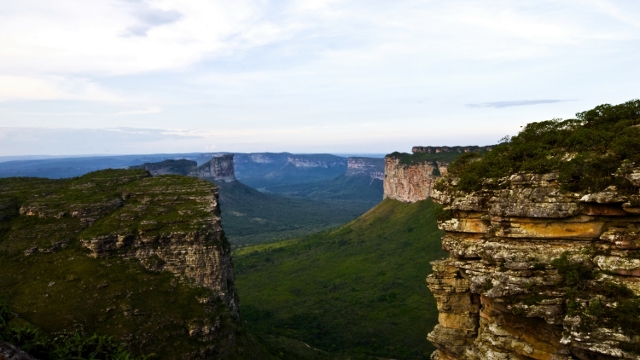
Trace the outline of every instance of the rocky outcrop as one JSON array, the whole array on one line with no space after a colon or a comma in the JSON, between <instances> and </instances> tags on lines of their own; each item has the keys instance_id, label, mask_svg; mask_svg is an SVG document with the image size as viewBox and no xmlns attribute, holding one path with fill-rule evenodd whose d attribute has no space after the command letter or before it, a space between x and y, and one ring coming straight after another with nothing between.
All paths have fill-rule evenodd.
<instances>
[{"instance_id":1,"label":"rocky outcrop","mask_svg":"<svg viewBox=\"0 0 640 360\"><path fill-rule=\"evenodd\" d=\"M439 227L446 232L442 239L443 248L450 253L450 258L433 262L433 272L426 280L437 301L440 322L427 337L438 348L431 358L443 359L640 359L640 353L640 259L640 204L638 168L627 164L628 169L618 172L618 176L627 178L634 189L618 190L614 185L598 193L573 193L561 191L558 174L515 174L505 178L484 180L480 191L466 192L455 189L458 179L449 176L440 180L431 195L437 201L443 204L450 218L439 221Z\"/></svg>"},{"instance_id":2,"label":"rocky outcrop","mask_svg":"<svg viewBox=\"0 0 640 360\"><path fill-rule=\"evenodd\" d=\"M195 161L183 159L175 160L168 159L160 162L152 163L146 163L142 165L129 167L129 169L143 169L149 171L153 175L161 175L172 174L187 175L193 171L197 168L197 162Z\"/></svg>"},{"instance_id":3,"label":"rocky outcrop","mask_svg":"<svg viewBox=\"0 0 640 360\"><path fill-rule=\"evenodd\" d=\"M213 158L209 161L187 174L191 176L217 181L231 182L236 180L234 169L234 154L225 154Z\"/></svg>"},{"instance_id":4,"label":"rocky outcrop","mask_svg":"<svg viewBox=\"0 0 640 360\"><path fill-rule=\"evenodd\" d=\"M95 230L85 232L82 239L82 245L91 252L91 256L96 257L117 256L139 260L147 269L157 271L168 270L195 284L207 287L215 291L237 318L238 314L237 296L234 289L234 276L229 245L222 230L217 188L209 182L193 179L184 182L174 176L142 179L136 188L132 188L122 195L122 200L117 214L111 214L101 219L102 226Z\"/></svg>"},{"instance_id":5,"label":"rocky outcrop","mask_svg":"<svg viewBox=\"0 0 640 360\"><path fill-rule=\"evenodd\" d=\"M209 161L198 167L196 162L184 159L174 160L165 160L161 162L151 163L146 163L142 165L129 167L129 169L143 169L148 171L152 175L162 175L173 174L191 176L205 179L215 181L231 182L236 180L234 168L234 154L209 154L213 156Z\"/></svg>"},{"instance_id":6,"label":"rocky outcrop","mask_svg":"<svg viewBox=\"0 0 640 360\"><path fill-rule=\"evenodd\" d=\"M384 199L388 198L411 203L426 199L430 197L437 178L446 173L448 164L444 162L426 161L409 164L403 164L400 158L388 156L385 159L384 181L383 185L384 189Z\"/></svg>"},{"instance_id":7,"label":"rocky outcrop","mask_svg":"<svg viewBox=\"0 0 640 360\"><path fill-rule=\"evenodd\" d=\"M254 153L249 154L237 154L236 157L238 157L239 162L251 162L259 164L271 164L277 162L281 156L279 156L280 154L255 153Z\"/></svg>"},{"instance_id":8,"label":"rocky outcrop","mask_svg":"<svg viewBox=\"0 0 640 360\"><path fill-rule=\"evenodd\" d=\"M35 360L35 359L23 351L10 344L4 342L0 342L0 360Z\"/></svg>"},{"instance_id":9,"label":"rocky outcrop","mask_svg":"<svg viewBox=\"0 0 640 360\"><path fill-rule=\"evenodd\" d=\"M465 153L487 151L491 151L493 147L491 146L451 146L453 147L445 146L438 147L430 146L414 146L412 149L412 153L429 153L433 154L442 153Z\"/></svg>"},{"instance_id":10,"label":"rocky outcrop","mask_svg":"<svg viewBox=\"0 0 640 360\"><path fill-rule=\"evenodd\" d=\"M384 172L385 166L384 159L375 158L355 157L351 157L347 159L347 169L344 175L348 177L359 176L366 176L372 179L384 180Z\"/></svg>"},{"instance_id":11,"label":"rocky outcrop","mask_svg":"<svg viewBox=\"0 0 640 360\"><path fill-rule=\"evenodd\" d=\"M236 332L239 321L238 305L229 245L222 228L218 203L218 188L210 182L198 178L175 175L152 176L145 170L116 170L110 169L87 174L81 177L61 180L8 178L0 179L0 211L2 231L0 241L3 245L2 292L16 314L50 333L77 326L114 337L132 350L142 353L156 352L163 359L185 358L194 359L226 358L235 350ZM38 301L24 301L32 297L28 286L38 287Z\"/></svg>"}]
</instances>

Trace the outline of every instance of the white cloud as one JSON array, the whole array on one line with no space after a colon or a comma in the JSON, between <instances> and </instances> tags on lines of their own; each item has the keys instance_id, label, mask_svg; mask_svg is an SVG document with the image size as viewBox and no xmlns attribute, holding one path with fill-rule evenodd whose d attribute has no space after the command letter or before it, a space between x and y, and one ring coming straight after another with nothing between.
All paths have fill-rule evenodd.
<instances>
[{"instance_id":1,"label":"white cloud","mask_svg":"<svg viewBox=\"0 0 640 360\"><path fill-rule=\"evenodd\" d=\"M156 114L162 112L162 108L157 106L154 106L143 109L136 110L122 111L117 113L116 115L143 115Z\"/></svg>"},{"instance_id":2,"label":"white cloud","mask_svg":"<svg viewBox=\"0 0 640 360\"><path fill-rule=\"evenodd\" d=\"M75 77L49 75L37 76L26 76L4 75L0 74L0 102L14 100L49 100L56 99L89 101L110 102L120 102L126 99L106 89L102 86L88 79Z\"/></svg>"},{"instance_id":3,"label":"white cloud","mask_svg":"<svg viewBox=\"0 0 640 360\"><path fill-rule=\"evenodd\" d=\"M0 33L11 35L0 37L0 68L4 72L70 73L79 74L89 73L122 74L175 69L190 65L210 53L224 49L223 39L240 31L249 24L255 10L244 0L222 1L193 0L188 2L174 0L129 2L120 0L72 0L60 2L26 0L18 2L0 2ZM147 36L130 36L133 29Z\"/></svg>"},{"instance_id":4,"label":"white cloud","mask_svg":"<svg viewBox=\"0 0 640 360\"><path fill-rule=\"evenodd\" d=\"M394 0L302 0L279 2L260 0L70 0L66 1L24 0L0 2L0 116L3 126L47 126L105 128L122 126L174 129L162 133L175 135L171 142L202 140L199 146L244 146L260 144L273 150L277 144L296 146L337 146L342 142L385 143L385 138L438 141L460 137L497 140L517 123L566 116L604 102L620 102L637 96L639 50L635 46L640 37L640 5L627 1L582 0L556 1ZM549 102L555 99L577 99L571 102ZM520 105L532 104L524 114ZM470 129L463 135L460 128Z\"/></svg>"}]
</instances>

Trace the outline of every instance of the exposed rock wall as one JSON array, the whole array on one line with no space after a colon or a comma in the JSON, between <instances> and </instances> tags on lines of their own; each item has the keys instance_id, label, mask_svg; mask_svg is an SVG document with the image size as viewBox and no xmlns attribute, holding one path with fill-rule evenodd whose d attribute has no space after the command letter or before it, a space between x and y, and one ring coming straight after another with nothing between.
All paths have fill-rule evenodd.
<instances>
[{"instance_id":1,"label":"exposed rock wall","mask_svg":"<svg viewBox=\"0 0 640 360\"><path fill-rule=\"evenodd\" d=\"M238 316L237 296L234 289L234 276L229 245L222 230L217 188L209 182L194 179L182 182L174 177L143 178L137 190L125 193L118 212L108 216L101 222L112 225L83 238L82 245L91 251L93 257L117 256L139 259L148 269L157 271L168 270L197 284L214 290L231 310L234 316ZM163 219L162 212L169 213L176 208L178 217L170 219Z\"/></svg>"},{"instance_id":2,"label":"exposed rock wall","mask_svg":"<svg viewBox=\"0 0 640 360\"><path fill-rule=\"evenodd\" d=\"M385 164L384 159L373 158L355 157L351 157L347 159L347 169L344 175L348 177L355 176L367 176L373 179L384 180L384 174Z\"/></svg>"},{"instance_id":3,"label":"exposed rock wall","mask_svg":"<svg viewBox=\"0 0 640 360\"><path fill-rule=\"evenodd\" d=\"M287 161L287 165L292 165L298 168L325 168L346 167L346 159L342 158L338 156L326 154L314 154L312 155L292 155L288 156Z\"/></svg>"},{"instance_id":4,"label":"exposed rock wall","mask_svg":"<svg viewBox=\"0 0 640 360\"><path fill-rule=\"evenodd\" d=\"M427 338L438 347L433 359L639 359L640 329L638 319L640 312L640 262L638 254L640 247L640 168L630 168L618 173L633 183L634 190L619 191L613 186L600 193L569 193L561 191L557 174L516 174L506 178L485 180L480 191L467 193L455 190L456 178L444 177L431 196L451 211L452 218L438 223L446 233L442 239L443 248L450 253L450 258L432 263L434 271L426 280L437 301L440 322Z\"/></svg>"},{"instance_id":5,"label":"exposed rock wall","mask_svg":"<svg viewBox=\"0 0 640 360\"><path fill-rule=\"evenodd\" d=\"M231 182L236 180L235 176L234 167L233 154L225 154L213 158L193 171L188 174L192 176L209 179L216 181Z\"/></svg>"},{"instance_id":6,"label":"exposed rock wall","mask_svg":"<svg viewBox=\"0 0 640 360\"><path fill-rule=\"evenodd\" d=\"M412 164L402 164L400 159L387 156L385 160L384 181L383 185L384 189L384 199L389 198L405 202L413 203L431 197L432 192L435 181L442 174L446 174L448 164L443 162L420 162Z\"/></svg>"}]
</instances>

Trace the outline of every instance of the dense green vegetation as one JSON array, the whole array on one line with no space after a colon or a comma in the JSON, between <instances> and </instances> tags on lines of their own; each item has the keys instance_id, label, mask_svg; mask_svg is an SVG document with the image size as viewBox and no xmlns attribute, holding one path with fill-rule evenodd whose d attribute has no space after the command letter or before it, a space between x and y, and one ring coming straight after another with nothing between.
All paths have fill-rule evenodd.
<instances>
[{"instance_id":1,"label":"dense green vegetation","mask_svg":"<svg viewBox=\"0 0 640 360\"><path fill-rule=\"evenodd\" d=\"M614 175L624 161L640 163L640 100L635 100L617 105L604 104L587 111L576 113L576 119L563 120L557 119L527 124L518 135L508 138L483 157L476 154L466 154L449 166L449 173L460 177L459 188L469 191L480 189L482 179L502 177L517 172L547 173L557 170L564 190L573 191L583 190L600 191L611 185L616 185L620 191L631 190L630 184L624 178Z\"/></svg>"},{"instance_id":2,"label":"dense green vegetation","mask_svg":"<svg viewBox=\"0 0 640 360\"><path fill-rule=\"evenodd\" d=\"M192 160L182 159L175 160L173 159L170 159L159 162L149 163L145 163L141 165L129 167L129 169L145 169L151 171L156 170L165 169L166 173L185 175L187 175L191 172L197 168L197 162Z\"/></svg>"},{"instance_id":3,"label":"dense green vegetation","mask_svg":"<svg viewBox=\"0 0 640 360\"><path fill-rule=\"evenodd\" d=\"M116 257L90 258L79 242L82 236L110 231L156 231L200 227L195 221L199 215L192 207L199 205L190 198L209 194L209 186L200 179L177 176L149 177L145 170L105 170L66 180L54 180L34 178L14 178L0 179L0 290L0 296L18 317L10 321L18 325L29 325L41 329L42 334L73 333L80 327L84 334L100 334L98 338L88 337L87 341L100 341L105 335L125 344L135 356L156 353L160 359L176 359L186 353L199 352L203 343L189 336L187 329L190 323L219 322L221 330L236 327L222 303L201 304L197 298L215 296L211 290L191 285L166 271L160 272L149 271L138 261ZM171 196L174 200L157 202L148 194L152 189L163 196ZM156 220L156 228L145 228L144 220L150 217ZM180 211L191 211L189 217L178 218ZM172 188L182 190L172 195ZM131 216L138 216L137 221L131 221ZM129 212L134 207L138 213ZM77 211L83 216L73 216ZM73 345L73 336L68 341Z\"/></svg>"},{"instance_id":4,"label":"dense green vegetation","mask_svg":"<svg viewBox=\"0 0 640 360\"><path fill-rule=\"evenodd\" d=\"M13 321L16 317L4 302L0 302L0 342L10 343L40 360L67 360L71 359L84 360L127 360L136 358L130 352L126 350L123 344L116 341L110 337L95 335L89 336L81 331L56 333L52 336L44 333L36 327L21 325ZM141 359L147 359L144 355Z\"/></svg>"},{"instance_id":5,"label":"dense green vegetation","mask_svg":"<svg viewBox=\"0 0 640 360\"><path fill-rule=\"evenodd\" d=\"M297 339L328 353L327 358L338 358L340 354L354 358L373 356L401 359L427 359L434 347L424 338L437 322L436 304L423 279L431 272L429 262L444 256L440 242L442 232L437 229L434 212L438 206L429 200L412 204L405 204L392 200L386 200L356 220L341 227L299 239L245 247L235 250L236 285L241 299L241 312L251 331L263 335Z\"/></svg>"},{"instance_id":6,"label":"dense green vegetation","mask_svg":"<svg viewBox=\"0 0 640 360\"><path fill-rule=\"evenodd\" d=\"M408 165L416 163L431 162L437 162L435 161L451 163L452 162L465 153L456 151L459 148L466 148L473 152L465 154L476 154L480 155L485 154L488 152L485 147L473 146L466 146L462 147L450 147L451 151L447 152L431 153L421 153L419 152L410 154L408 153L394 152L386 156L388 157L395 158L400 160L400 164Z\"/></svg>"},{"instance_id":7,"label":"dense green vegetation","mask_svg":"<svg viewBox=\"0 0 640 360\"><path fill-rule=\"evenodd\" d=\"M244 245L305 235L341 225L356 218L375 205L371 203L337 200L319 200L303 199L262 193L237 181L228 183L221 182L215 184L220 187L220 205L222 212L222 222L227 236L232 245Z\"/></svg>"},{"instance_id":8,"label":"dense green vegetation","mask_svg":"<svg viewBox=\"0 0 640 360\"><path fill-rule=\"evenodd\" d=\"M601 327L618 328L624 333L632 338L640 334L640 300L633 291L623 285L619 285L603 277L578 259L571 259L566 251L558 258L553 260L552 264L563 278L563 284L567 293L567 315L572 316L581 315L581 330L586 331ZM626 349L638 353L640 349L636 346Z\"/></svg>"}]
</instances>

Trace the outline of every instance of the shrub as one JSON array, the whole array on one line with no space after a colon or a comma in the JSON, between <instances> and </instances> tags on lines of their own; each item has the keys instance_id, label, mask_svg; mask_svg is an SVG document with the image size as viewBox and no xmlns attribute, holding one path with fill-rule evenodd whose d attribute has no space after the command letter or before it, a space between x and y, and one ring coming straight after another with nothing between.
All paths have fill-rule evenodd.
<instances>
[{"instance_id":1,"label":"shrub","mask_svg":"<svg viewBox=\"0 0 640 360\"><path fill-rule=\"evenodd\" d=\"M636 149L640 148L640 128L634 125L640 124L640 100L635 100L617 105L604 104L587 111L577 113L576 118L567 120L555 119L527 124L519 134L498 145L480 159L478 154L466 154L460 157L450 165L449 172L460 179L458 188L468 191L479 190L482 178L502 177L517 172L545 173L558 171L563 190L574 191L583 190L600 191L613 183L629 189L628 182L614 178L613 174L625 159L636 163L640 162L640 154Z\"/></svg>"}]
</instances>

